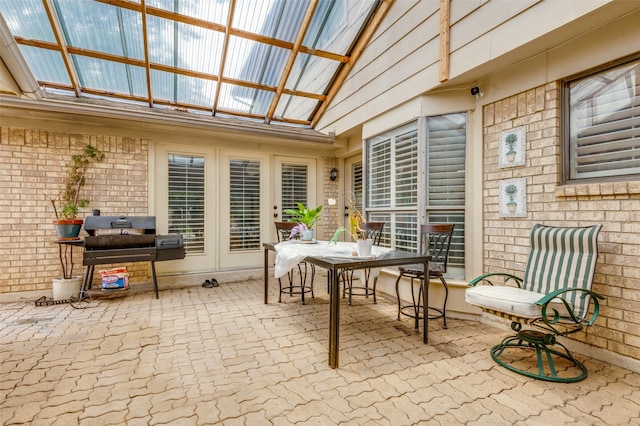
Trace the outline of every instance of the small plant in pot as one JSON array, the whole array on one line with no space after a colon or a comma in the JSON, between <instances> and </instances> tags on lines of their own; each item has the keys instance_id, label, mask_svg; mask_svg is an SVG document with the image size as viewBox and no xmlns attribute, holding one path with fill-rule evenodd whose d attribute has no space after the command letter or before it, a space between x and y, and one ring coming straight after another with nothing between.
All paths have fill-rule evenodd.
<instances>
[{"instance_id":1,"label":"small plant in pot","mask_svg":"<svg viewBox=\"0 0 640 426\"><path fill-rule=\"evenodd\" d=\"M68 172L64 180L62 189L57 197L51 200L55 215L54 226L59 239L77 239L83 222L82 220L77 218L79 208L86 207L89 203L88 199L79 197L81 190L85 183L85 174L90 164L95 161L102 161L103 155L100 150L90 144L86 144L81 153L72 155L71 161L68 167Z\"/></svg>"},{"instance_id":2,"label":"small plant in pot","mask_svg":"<svg viewBox=\"0 0 640 426\"><path fill-rule=\"evenodd\" d=\"M313 231L312 229L316 222L320 219L319 215L322 209L322 204L314 209L311 209L298 202L298 209L289 209L284 212L292 216L288 221L299 223L292 230L290 238L295 237L299 232L301 235L301 239L305 241L311 241L313 238Z\"/></svg>"}]
</instances>

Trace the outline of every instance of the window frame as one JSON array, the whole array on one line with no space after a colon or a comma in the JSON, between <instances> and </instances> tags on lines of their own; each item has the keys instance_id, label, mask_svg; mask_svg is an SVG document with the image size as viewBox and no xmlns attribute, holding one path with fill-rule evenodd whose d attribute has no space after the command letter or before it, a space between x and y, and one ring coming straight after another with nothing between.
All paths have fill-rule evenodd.
<instances>
[{"instance_id":1,"label":"window frame","mask_svg":"<svg viewBox=\"0 0 640 426\"><path fill-rule=\"evenodd\" d=\"M637 66L640 66L640 54L636 54L611 62L605 64L568 77L561 81L561 95L562 103L561 122L562 130L561 134L564 139L562 142L562 176L563 184L567 184L571 185L580 184L637 180L640 176L640 171L636 173L608 174L604 174L600 176L585 176L573 175L573 170L575 167L573 156L573 141L571 133L571 108L570 85L575 82L597 76L598 74L637 62Z\"/></svg>"}]
</instances>

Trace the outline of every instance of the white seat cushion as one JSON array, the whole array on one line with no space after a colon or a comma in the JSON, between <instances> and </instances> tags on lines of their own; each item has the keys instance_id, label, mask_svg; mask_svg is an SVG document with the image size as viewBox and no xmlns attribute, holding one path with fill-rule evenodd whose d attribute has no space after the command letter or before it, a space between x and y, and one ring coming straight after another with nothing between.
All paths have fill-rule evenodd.
<instances>
[{"instance_id":1,"label":"white seat cushion","mask_svg":"<svg viewBox=\"0 0 640 426\"><path fill-rule=\"evenodd\" d=\"M518 288L503 286L478 285L467 289L465 293L465 299L469 304L493 310L526 318L537 318L541 316L541 307L535 303L546 295ZM561 304L554 303L553 307L557 309L562 308L560 312L566 311Z\"/></svg>"}]
</instances>

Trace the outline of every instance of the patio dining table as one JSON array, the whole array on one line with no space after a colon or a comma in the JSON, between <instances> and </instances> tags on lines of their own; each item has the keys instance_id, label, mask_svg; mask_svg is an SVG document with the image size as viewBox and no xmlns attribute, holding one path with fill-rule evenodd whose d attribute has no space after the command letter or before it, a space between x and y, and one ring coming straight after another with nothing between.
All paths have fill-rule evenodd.
<instances>
[{"instance_id":1,"label":"patio dining table","mask_svg":"<svg viewBox=\"0 0 640 426\"><path fill-rule=\"evenodd\" d=\"M303 261L327 269L330 282L329 325L329 356L328 363L331 368L337 368L339 364L340 291L338 278L341 270L348 269L366 269L422 263L426 271L431 256L416 253L373 246L371 256L363 257L357 255L357 248L356 243L319 241L309 244L294 240L277 243L264 243L264 303L268 304L269 268L269 251L276 252L274 275L277 278L283 276L298 263ZM428 315L423 315L423 342L428 344ZM428 293L423 287L423 306L428 306Z\"/></svg>"}]
</instances>

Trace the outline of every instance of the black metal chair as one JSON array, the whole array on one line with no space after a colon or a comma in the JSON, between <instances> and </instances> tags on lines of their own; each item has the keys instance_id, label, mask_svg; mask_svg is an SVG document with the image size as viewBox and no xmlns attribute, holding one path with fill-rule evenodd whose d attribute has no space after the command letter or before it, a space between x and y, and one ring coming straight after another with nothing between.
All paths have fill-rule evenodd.
<instances>
[{"instance_id":1,"label":"black metal chair","mask_svg":"<svg viewBox=\"0 0 640 426\"><path fill-rule=\"evenodd\" d=\"M368 298L370 294L372 294L374 303L377 303L376 295L377 277L377 273L373 278L373 285L371 290L369 287L369 281L371 277L372 271L371 269L358 270L346 269L341 272L341 276L343 283L343 298L348 294L348 302L351 306L353 296L364 296ZM364 224L363 228L367 239L373 240L373 245L378 246L380 243L385 222L377 222L369 221ZM353 286L354 271L355 272L361 273L362 286Z\"/></svg>"},{"instance_id":2,"label":"black metal chair","mask_svg":"<svg viewBox=\"0 0 640 426\"><path fill-rule=\"evenodd\" d=\"M400 320L401 314L415 319L415 329L418 329L419 320L423 318L426 310L428 316L430 311L434 312L428 319L443 318L444 328L447 328L446 321L446 306L448 295L448 286L444 276L446 271L451 240L455 224L425 224L420 227L422 253L430 255L428 276L425 287L428 292L430 278L438 278L444 286L445 295L442 308L429 307L425 310L421 304L423 287L422 282L425 278L424 266L420 264L410 265L398 268L400 273L396 281L395 286L398 304L398 320ZM411 287L412 304L402 305L399 290L399 284L403 277L410 278ZM420 284L417 296L414 287L414 280L419 280Z\"/></svg>"},{"instance_id":3,"label":"black metal chair","mask_svg":"<svg viewBox=\"0 0 640 426\"><path fill-rule=\"evenodd\" d=\"M311 297L314 298L313 282L315 277L315 266L306 263L306 262L302 262L297 265L298 272L300 277L300 285L294 283L294 270L289 271L287 274L288 285L283 286L281 278L278 278L279 284L279 302L282 302L282 294L287 292L290 296L300 294L302 304L305 304L305 293L311 293ZM278 242L289 240L292 229L298 224L294 222L275 222ZM309 286L306 285L309 272L310 272Z\"/></svg>"}]
</instances>

